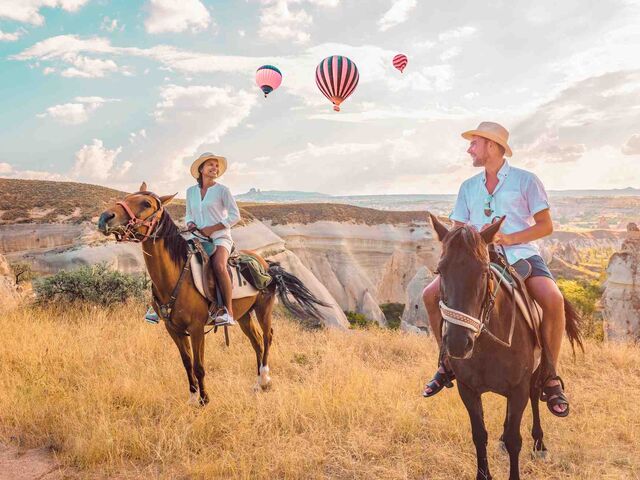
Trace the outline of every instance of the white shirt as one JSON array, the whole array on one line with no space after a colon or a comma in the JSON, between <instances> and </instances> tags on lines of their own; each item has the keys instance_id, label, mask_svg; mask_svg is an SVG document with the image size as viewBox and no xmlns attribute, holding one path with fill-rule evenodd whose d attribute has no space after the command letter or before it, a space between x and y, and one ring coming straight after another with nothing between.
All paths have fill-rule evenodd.
<instances>
[{"instance_id":1,"label":"white shirt","mask_svg":"<svg viewBox=\"0 0 640 480\"><path fill-rule=\"evenodd\" d=\"M509 234L525 230L535 224L534 215L539 212L549 208L549 203L547 194L541 181L533 173L517 168L511 167L506 160L498 173L498 184L491 196L486 187L486 172L484 171L468 179L462 184L453 210L449 219L471 225L480 230L485 224L489 224L496 217L506 216L501 228L501 232ZM513 264L518 260L541 254L538 248L534 243L529 242L504 247L507 255L508 261ZM489 216L485 215L485 205L488 202L491 211Z\"/></svg>"},{"instance_id":2,"label":"white shirt","mask_svg":"<svg viewBox=\"0 0 640 480\"><path fill-rule=\"evenodd\" d=\"M204 198L201 199L200 188L197 184L188 188L186 192L186 214L185 223L193 222L200 228L201 228L221 223L227 228L213 232L210 238L218 238L222 237L231 239L231 227L240 221L240 213L237 204L230 191L226 186L216 182L213 186L209 187L206 192Z\"/></svg>"}]
</instances>

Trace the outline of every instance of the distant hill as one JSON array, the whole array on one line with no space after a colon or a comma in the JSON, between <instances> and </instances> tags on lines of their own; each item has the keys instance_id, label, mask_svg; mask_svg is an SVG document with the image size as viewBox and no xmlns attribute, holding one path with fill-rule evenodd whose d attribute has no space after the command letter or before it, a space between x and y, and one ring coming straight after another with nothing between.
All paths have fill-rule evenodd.
<instances>
[{"instance_id":1,"label":"distant hill","mask_svg":"<svg viewBox=\"0 0 640 480\"><path fill-rule=\"evenodd\" d=\"M250 202L263 202L284 203L301 202L299 201L309 202L326 200L333 196L316 192L290 191L280 191L276 190L262 191L253 188L244 194L236 195L235 197L237 201Z\"/></svg>"},{"instance_id":2,"label":"distant hill","mask_svg":"<svg viewBox=\"0 0 640 480\"><path fill-rule=\"evenodd\" d=\"M31 223L78 223L95 220L107 206L124 197L128 193L109 188L95 185L73 182L65 182L13 179L0 178L0 224ZM168 207L171 216L175 219L181 219L185 213L185 200L174 200Z\"/></svg>"}]
</instances>

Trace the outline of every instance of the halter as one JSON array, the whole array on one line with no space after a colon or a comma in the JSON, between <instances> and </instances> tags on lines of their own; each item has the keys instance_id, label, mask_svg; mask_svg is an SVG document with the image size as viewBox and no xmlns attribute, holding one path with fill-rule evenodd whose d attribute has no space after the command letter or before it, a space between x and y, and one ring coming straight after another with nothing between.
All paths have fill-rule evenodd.
<instances>
[{"instance_id":1,"label":"halter","mask_svg":"<svg viewBox=\"0 0 640 480\"><path fill-rule=\"evenodd\" d=\"M491 339L508 348L511 347L515 324L516 303L514 298L512 304L512 312L510 330L508 341L506 342L495 336L488 328L488 324L491 313L495 305L495 300L504 276L504 271L498 280L498 284L495 290L492 287L495 273L490 268L485 293L485 298L481 309L479 318L467 314L458 310L449 307L440 299L439 306L443 319L448 322L471 330L474 334L474 338L479 337L482 333L486 333Z\"/></svg>"},{"instance_id":2,"label":"halter","mask_svg":"<svg viewBox=\"0 0 640 480\"><path fill-rule=\"evenodd\" d=\"M142 243L149 239L156 228L164 210L161 200L156 195L149 192L143 192L146 194L152 196L160 205L158 209L144 219L138 218L133 212L129 206L124 200L115 203L122 207L130 218L128 222L123 228L121 232L114 232L117 242L128 241L138 243ZM137 231L137 228L142 226L147 227L147 232L143 234ZM143 235L143 239L139 239L139 235ZM157 236L153 235L154 240Z\"/></svg>"}]
</instances>

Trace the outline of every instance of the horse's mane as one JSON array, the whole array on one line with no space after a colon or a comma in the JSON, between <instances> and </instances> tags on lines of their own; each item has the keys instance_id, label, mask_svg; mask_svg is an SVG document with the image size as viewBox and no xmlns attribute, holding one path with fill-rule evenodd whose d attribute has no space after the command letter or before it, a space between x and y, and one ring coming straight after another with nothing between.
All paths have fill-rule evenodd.
<instances>
[{"instance_id":1,"label":"horse's mane","mask_svg":"<svg viewBox=\"0 0 640 480\"><path fill-rule=\"evenodd\" d=\"M168 211L164 210L161 222L158 228L157 236L163 238L170 257L175 264L179 266L183 263L187 256L188 250L187 241L182 236L179 229L172 219Z\"/></svg>"},{"instance_id":2,"label":"horse's mane","mask_svg":"<svg viewBox=\"0 0 640 480\"><path fill-rule=\"evenodd\" d=\"M447 257L450 249L454 255L466 251L479 261L485 263L489 262L488 252L486 245L477 231L469 226L465 225L452 230L444 237L443 245L442 258Z\"/></svg>"}]
</instances>

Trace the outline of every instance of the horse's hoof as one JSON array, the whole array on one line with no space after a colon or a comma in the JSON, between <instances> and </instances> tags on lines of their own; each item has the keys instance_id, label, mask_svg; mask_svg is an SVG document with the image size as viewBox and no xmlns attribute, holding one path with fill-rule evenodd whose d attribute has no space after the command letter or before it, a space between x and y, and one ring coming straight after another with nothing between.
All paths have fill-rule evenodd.
<instances>
[{"instance_id":1,"label":"horse's hoof","mask_svg":"<svg viewBox=\"0 0 640 480\"><path fill-rule=\"evenodd\" d=\"M187 402L188 405L198 405L199 403L199 397L197 392L191 392L189 396L189 398Z\"/></svg>"},{"instance_id":2,"label":"horse's hoof","mask_svg":"<svg viewBox=\"0 0 640 480\"><path fill-rule=\"evenodd\" d=\"M533 460L540 460L544 462L546 462L550 460L550 456L549 451L545 449L546 450L532 450L531 455Z\"/></svg>"}]
</instances>

